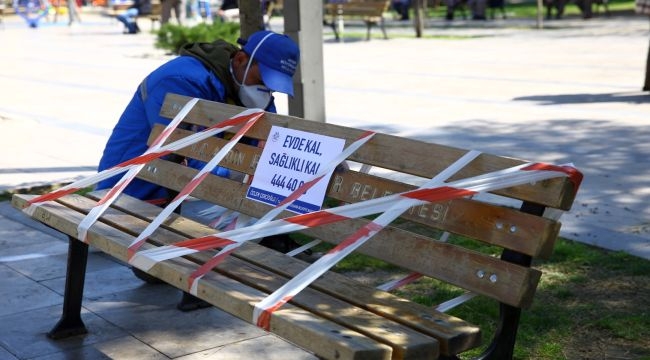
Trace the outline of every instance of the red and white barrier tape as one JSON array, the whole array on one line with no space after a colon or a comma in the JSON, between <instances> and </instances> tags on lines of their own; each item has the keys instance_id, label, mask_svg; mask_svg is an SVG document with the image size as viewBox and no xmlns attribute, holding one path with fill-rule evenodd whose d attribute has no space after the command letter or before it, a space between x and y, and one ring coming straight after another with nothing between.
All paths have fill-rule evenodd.
<instances>
[{"instance_id":1,"label":"red and white barrier tape","mask_svg":"<svg viewBox=\"0 0 650 360\"><path fill-rule=\"evenodd\" d=\"M284 254L291 257L293 257L301 253L314 247L322 242L322 240L318 239L314 239L314 240L306 244L288 252ZM359 172L361 173L368 174L372 166L368 164L363 164L360 169Z\"/></svg>"},{"instance_id":2,"label":"red and white barrier tape","mask_svg":"<svg viewBox=\"0 0 650 360\"><path fill-rule=\"evenodd\" d=\"M270 221L291 205L291 203L297 199L315 185L328 174L335 170L336 166L345 160L373 137L375 133L370 131L366 131L361 136L335 157L318 173L310 180L306 182L269 211L254 224L263 224ZM189 278L189 292L194 295L197 295L198 282L203 276L216 266L242 244L247 241L255 239L249 238L245 240L231 243L214 255L213 258L206 262L191 274Z\"/></svg>"},{"instance_id":3,"label":"red and white barrier tape","mask_svg":"<svg viewBox=\"0 0 650 360\"><path fill-rule=\"evenodd\" d=\"M435 310L443 313L448 311L459 305L460 305L478 295L472 292L469 292L457 297L444 302L436 306Z\"/></svg>"},{"instance_id":4,"label":"red and white barrier tape","mask_svg":"<svg viewBox=\"0 0 650 360\"><path fill-rule=\"evenodd\" d=\"M63 196L74 193L86 187L119 174L138 164L143 164L176 151L242 124L248 121L249 114L262 111L258 109L248 109L224 121L203 130L173 142L162 147L157 151L148 154L144 154L123 162L100 172L69 184L49 193L31 199L23 210L27 214L32 216L38 205L44 202L55 200Z\"/></svg>"},{"instance_id":5,"label":"red and white barrier tape","mask_svg":"<svg viewBox=\"0 0 650 360\"><path fill-rule=\"evenodd\" d=\"M285 255L292 257L305 251L312 248L317 245L321 243L322 241L318 239L316 239L306 244L286 253Z\"/></svg>"},{"instance_id":6,"label":"red and white barrier tape","mask_svg":"<svg viewBox=\"0 0 650 360\"><path fill-rule=\"evenodd\" d=\"M342 259L360 246L395 219L405 210L404 205L414 206L413 201L400 200L371 222L346 239L329 252L255 306L253 314L253 322L262 328L269 330L272 313L289 301L297 294L323 274ZM477 188L483 187L482 191L495 190L489 188L491 183L500 181L486 181L489 177L483 175L477 184ZM418 190L425 190L445 180L439 175ZM551 172L559 169L568 170L562 168L539 164L535 164L524 168L541 169L552 168ZM581 181L582 175L576 171L571 171L579 180L574 177L573 181ZM501 183L507 183L502 178ZM500 188L507 187L502 184Z\"/></svg>"},{"instance_id":7,"label":"red and white barrier tape","mask_svg":"<svg viewBox=\"0 0 650 360\"><path fill-rule=\"evenodd\" d=\"M141 169L146 165L144 164L139 164L130 168L123 176L103 198L99 200L96 206L95 205L78 225L78 233L77 238L81 241L87 243L87 234L88 230L105 211L117 198L130 183ZM151 153L160 149L164 143L196 104L200 99L194 98L186 104L174 118L156 138L149 147L142 155L146 155Z\"/></svg>"},{"instance_id":8,"label":"red and white barrier tape","mask_svg":"<svg viewBox=\"0 0 650 360\"><path fill-rule=\"evenodd\" d=\"M159 150L148 154L144 154L121 163L98 173L79 180L58 189L52 192L42 195L30 200L22 211L29 215L33 215L36 206L44 202L55 200L61 197L78 191L88 186L126 171L131 167L143 164L171 153L203 140L246 122L249 118L251 113L259 112L259 109L248 109L224 121L193 134L161 147Z\"/></svg>"},{"instance_id":9,"label":"red and white barrier tape","mask_svg":"<svg viewBox=\"0 0 650 360\"><path fill-rule=\"evenodd\" d=\"M407 209L415 205L416 200L408 198L401 198L375 219L358 230L296 276L256 305L253 314L253 322L269 331L271 314L279 308L345 257L362 245L398 217ZM424 189L439 186L477 157L480 153L476 151L470 151L449 167L424 184L420 189Z\"/></svg>"},{"instance_id":10,"label":"red and white barrier tape","mask_svg":"<svg viewBox=\"0 0 650 360\"><path fill-rule=\"evenodd\" d=\"M169 245L138 252L132 260L133 265L145 271L154 266L157 262L198 252L226 246L231 243L245 241L245 239L258 238L301 230L309 228L379 213L386 209L402 198L407 198L415 200L415 206L431 202L439 202L472 195L482 192L487 192L563 176L573 181L577 190L582 178L582 174L571 166L561 166L539 163L528 163L518 166L448 183L446 185L427 189L417 189L373 199L309 213L297 215L260 224L256 224L246 227L204 237L182 241L173 245Z\"/></svg>"},{"instance_id":11,"label":"red and white barrier tape","mask_svg":"<svg viewBox=\"0 0 650 360\"><path fill-rule=\"evenodd\" d=\"M142 246L146 240L162 223L196 188L216 167L245 134L257 121L264 113L260 111L249 115L248 120L229 141L193 178L177 195L140 234L128 247L128 257L130 260L137 249Z\"/></svg>"},{"instance_id":12,"label":"red and white barrier tape","mask_svg":"<svg viewBox=\"0 0 650 360\"><path fill-rule=\"evenodd\" d=\"M414 272L400 279L393 280L379 286L377 286L377 289L385 291L391 291L398 288L408 284L421 278L424 275Z\"/></svg>"}]
</instances>

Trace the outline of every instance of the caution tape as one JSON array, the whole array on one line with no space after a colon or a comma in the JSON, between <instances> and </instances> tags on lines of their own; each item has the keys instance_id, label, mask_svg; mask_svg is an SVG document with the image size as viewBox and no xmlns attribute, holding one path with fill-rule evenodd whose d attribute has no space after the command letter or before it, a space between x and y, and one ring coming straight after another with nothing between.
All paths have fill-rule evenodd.
<instances>
[{"instance_id":1,"label":"caution tape","mask_svg":"<svg viewBox=\"0 0 650 360\"><path fill-rule=\"evenodd\" d=\"M267 223L289 207L292 202L296 200L316 184L328 174L335 170L336 166L345 160L373 137L375 133L371 131L366 131L343 151L335 157L318 173L311 179L307 181L259 219L254 225ZM197 295L198 280L216 266L235 250L245 242L254 238L248 238L242 241L232 242L222 249L190 275L188 279L190 294Z\"/></svg>"},{"instance_id":2,"label":"caution tape","mask_svg":"<svg viewBox=\"0 0 650 360\"><path fill-rule=\"evenodd\" d=\"M347 254L361 245L353 246L360 242L364 242L382 228L383 224L377 222L392 217L397 216L408 208L430 202L438 202L473 195L481 192L492 191L562 176L568 177L578 187L583 175L571 166L561 166L539 163L528 163L466 179L451 182L446 185L429 188L421 188L414 190L357 203L300 215L234 230L216 235L211 235L137 253L130 262L135 266L146 271L161 261L202 251L217 248L224 248L249 239L262 237L299 230L377 213L390 209L384 215L358 231L339 245L333 253ZM283 294L283 296L275 296L257 308L256 323L266 328L272 312L281 306L293 296L291 289L298 282L309 282L309 277L299 275L273 294ZM322 265L333 266L334 262L324 265L320 260L312 265L327 267ZM331 261L332 256L323 256L324 261ZM407 198L411 201L400 201Z\"/></svg>"},{"instance_id":3,"label":"caution tape","mask_svg":"<svg viewBox=\"0 0 650 360\"><path fill-rule=\"evenodd\" d=\"M216 167L245 134L257 121L264 113L260 111L250 114L247 121L229 141L190 181L176 196L156 217L140 234L128 247L128 258L131 259L133 255L146 240L160 225L196 188Z\"/></svg>"},{"instance_id":4,"label":"caution tape","mask_svg":"<svg viewBox=\"0 0 650 360\"><path fill-rule=\"evenodd\" d=\"M375 219L346 239L322 257L256 305L253 314L253 322L262 328L269 330L272 313L278 309L342 259L367 241L396 218L409 207L414 206L413 201L400 200ZM438 184L448 177L444 173L456 167L455 165L447 169L419 189L412 192L408 199L427 199L431 201L440 201L442 193L455 194L461 196L499 189L516 185L525 178L527 182L540 181L552 177L568 175L577 187L582 180L582 174L572 167L566 166L562 167L545 164L536 163L513 168L514 171L506 171L503 175L495 178L489 175L477 177L474 181L475 185L462 188L441 187L442 192L430 192L432 186ZM459 167L465 157L457 162ZM523 177L510 175L525 174ZM465 155L471 157L472 153Z\"/></svg>"},{"instance_id":5,"label":"caution tape","mask_svg":"<svg viewBox=\"0 0 650 360\"><path fill-rule=\"evenodd\" d=\"M405 277L388 282L377 287L377 289L385 291L391 291L400 287L404 286L413 282L421 278L423 275L417 272L413 272Z\"/></svg>"},{"instance_id":6,"label":"caution tape","mask_svg":"<svg viewBox=\"0 0 650 360\"><path fill-rule=\"evenodd\" d=\"M575 184L577 189L582 179L582 174L576 169L569 165L561 166L539 163L528 163L466 179L454 181L442 186L425 189L417 189L389 195L382 197L305 214L298 215L215 234L209 235L199 238L185 240L174 244L137 252L131 263L135 266L146 271L160 261L226 246L234 242L239 242L254 238L258 238L301 230L379 213L386 209L402 198L409 198L415 200L413 207L431 202L440 202L462 197L474 195L480 192L486 192L558 177L567 177Z\"/></svg>"},{"instance_id":7,"label":"caution tape","mask_svg":"<svg viewBox=\"0 0 650 360\"><path fill-rule=\"evenodd\" d=\"M140 170L146 165L144 164L139 164L131 167L123 176L97 204L89 212L79 224L77 237L81 242L87 243L87 231L132 181ZM194 98L186 104L174 118L156 138L143 155L149 154L160 149L164 143L196 104L200 99Z\"/></svg>"},{"instance_id":8,"label":"caution tape","mask_svg":"<svg viewBox=\"0 0 650 360\"><path fill-rule=\"evenodd\" d=\"M477 294L473 292L468 292L457 297L444 302L436 306L435 309L436 310L443 313L448 311L459 305L460 305L477 296Z\"/></svg>"},{"instance_id":9,"label":"caution tape","mask_svg":"<svg viewBox=\"0 0 650 360\"><path fill-rule=\"evenodd\" d=\"M153 160L164 156L232 128L247 122L252 114L262 111L258 109L248 109L224 121L207 128L201 131L188 136L166 145L155 151L148 154L144 154L123 162L110 168L74 182L49 193L37 197L29 201L23 211L28 215L32 216L35 210L36 206L44 202L55 200L63 196L76 192L91 185L119 174L134 166L147 163Z\"/></svg>"},{"instance_id":10,"label":"caution tape","mask_svg":"<svg viewBox=\"0 0 650 360\"><path fill-rule=\"evenodd\" d=\"M271 314L279 308L345 257L362 245L398 217L407 209L415 205L416 200L404 197L394 203L375 219L362 227L285 284L254 306L253 323L269 331ZM470 151L449 167L441 172L419 188L424 189L438 186L456 173L477 157L480 153L476 151Z\"/></svg>"}]
</instances>

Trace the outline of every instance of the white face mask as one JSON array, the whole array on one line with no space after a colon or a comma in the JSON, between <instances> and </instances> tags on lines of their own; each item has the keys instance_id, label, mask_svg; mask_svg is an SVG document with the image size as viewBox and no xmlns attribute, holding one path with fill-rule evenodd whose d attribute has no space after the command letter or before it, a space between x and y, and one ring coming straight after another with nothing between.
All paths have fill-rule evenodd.
<instances>
[{"instance_id":1,"label":"white face mask","mask_svg":"<svg viewBox=\"0 0 650 360\"><path fill-rule=\"evenodd\" d=\"M230 71L234 81L239 87L238 96L243 105L248 108L256 108L265 109L270 103L272 99L271 90L263 85L244 85L252 61L249 59L243 78L242 83L239 83L234 74L231 61L230 67Z\"/></svg>"}]
</instances>

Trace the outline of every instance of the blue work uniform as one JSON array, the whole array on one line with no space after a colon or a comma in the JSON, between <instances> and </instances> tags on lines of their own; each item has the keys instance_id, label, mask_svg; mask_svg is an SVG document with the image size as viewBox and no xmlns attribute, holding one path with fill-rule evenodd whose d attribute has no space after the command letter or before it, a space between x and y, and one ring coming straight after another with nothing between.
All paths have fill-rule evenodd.
<instances>
[{"instance_id":1,"label":"blue work uniform","mask_svg":"<svg viewBox=\"0 0 650 360\"><path fill-rule=\"evenodd\" d=\"M235 91L229 68L232 55L239 49L233 45L220 40L213 43L200 43L186 45L181 52L181 56L169 61L152 72L143 80L125 109L108 140L98 167L99 172L143 154L148 148L147 141L154 125L159 124L167 125L172 120L159 116L166 93L172 93L220 102L241 105ZM166 188L135 178L123 192L139 199L155 202L169 197ZM123 174L98 182L96 189L112 188ZM199 170L206 163L196 160L188 159L188 165ZM228 176L229 172L226 168L217 167L212 173L221 176ZM266 110L276 112L273 99Z\"/></svg>"}]
</instances>

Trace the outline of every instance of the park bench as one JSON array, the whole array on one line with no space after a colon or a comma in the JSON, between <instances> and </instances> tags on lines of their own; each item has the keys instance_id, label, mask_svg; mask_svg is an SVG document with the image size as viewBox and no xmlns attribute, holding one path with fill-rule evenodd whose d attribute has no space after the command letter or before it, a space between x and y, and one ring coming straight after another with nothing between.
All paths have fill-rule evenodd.
<instances>
[{"instance_id":1,"label":"park bench","mask_svg":"<svg viewBox=\"0 0 650 360\"><path fill-rule=\"evenodd\" d=\"M385 27L384 13L389 9L391 0L333 0L324 4L324 23L332 27L336 40L341 40L343 36L344 22L347 20L361 20L365 23L367 30L366 40L370 40L371 29L373 25L379 25L385 39L388 39L387 33Z\"/></svg>"},{"instance_id":2,"label":"park bench","mask_svg":"<svg viewBox=\"0 0 650 360\"><path fill-rule=\"evenodd\" d=\"M363 284L352 275L330 269L276 311L268 312L264 328L324 359L449 359L471 349L484 347L483 359L511 359L522 310L531 306L542 273L531 262L550 257L561 226L556 216L571 208L582 177L573 167L542 164L399 137L283 115L265 113L244 135L261 141L255 146L237 142L219 165L245 175L244 180L208 175L190 195L260 219L272 206L245 197L264 151L262 145L276 139L270 132L271 126L345 139L345 149L361 139L370 139L346 158L345 166L337 166L328 184L324 209L331 215L321 218L322 212L303 214L301 233L334 246L348 241L350 235L366 228L377 233L354 252L397 268L399 276L382 280L386 284ZM80 316L88 245L93 246L125 262L143 251L159 251L164 246L198 238L207 239L217 231L173 212L131 258L128 251L134 239L160 214L161 208L122 194L88 231L87 237L79 235L78 224L108 191L93 191L83 194L70 191L62 197L28 206L38 198L34 195L16 194L12 199L13 206L30 214L33 218L69 236L68 265L62 318L48 335L56 339L87 332ZM200 251L156 263L141 270L184 291L192 291L203 300L253 324L263 325L255 320L255 305L306 269L319 264L320 260L311 264L249 241L243 244L201 279L193 291L188 281L196 269L209 262L217 250ZM239 114L243 108L199 99L167 141L169 144ZM480 327L444 311L475 295L492 299L499 312L492 340L484 344ZM405 193L389 204L420 199L419 205L410 204L397 220L378 231L378 218L348 216L345 221L335 222L344 214L334 212L351 204L364 206L387 195ZM136 176L180 193L198 171L184 165L177 160L152 159ZM429 287L432 280L453 288L444 291L454 295L433 306L422 305L395 295L395 286L415 279ZM515 176L531 173L551 176L547 179L528 178L490 187L470 197L475 188L464 180L526 164L525 168L505 173ZM229 143L226 137L211 137L174 152L181 157L208 161ZM161 115L172 120L195 99L169 93L161 109ZM436 176L450 177L446 183L427 183ZM150 143L164 130L160 125L153 130ZM297 215L284 210L279 219ZM323 226L309 226L319 219L325 219ZM418 189L422 185L433 186L434 190ZM466 163L454 166L458 159L466 159Z\"/></svg>"},{"instance_id":3,"label":"park bench","mask_svg":"<svg viewBox=\"0 0 650 360\"><path fill-rule=\"evenodd\" d=\"M16 12L14 10L11 2L10 4L9 2L4 0L0 0L0 18L1 20L1 16L5 14L12 14Z\"/></svg>"}]
</instances>

